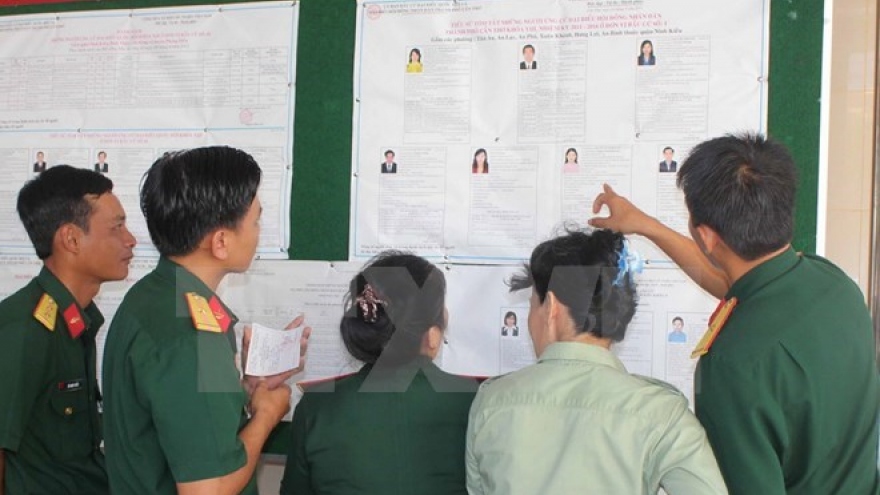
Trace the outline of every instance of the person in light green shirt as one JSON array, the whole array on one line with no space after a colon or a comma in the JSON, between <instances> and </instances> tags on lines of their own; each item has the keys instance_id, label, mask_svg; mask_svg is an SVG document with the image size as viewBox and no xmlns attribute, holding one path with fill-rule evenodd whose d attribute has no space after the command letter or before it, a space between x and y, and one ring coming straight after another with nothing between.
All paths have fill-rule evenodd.
<instances>
[{"instance_id":1,"label":"person in light green shirt","mask_svg":"<svg viewBox=\"0 0 880 495\"><path fill-rule=\"evenodd\" d=\"M590 233L575 231L543 243L534 250L525 273L511 278L511 291L532 287L528 325L539 363L482 384L470 411L466 450L467 485L470 495L599 494L655 494L661 486L671 495L705 495L728 493L704 430L688 408L687 399L672 386L656 380L630 374L610 350L611 344L622 340L636 307L636 293L632 272L638 265L622 235L605 230Z\"/></svg>"}]
</instances>

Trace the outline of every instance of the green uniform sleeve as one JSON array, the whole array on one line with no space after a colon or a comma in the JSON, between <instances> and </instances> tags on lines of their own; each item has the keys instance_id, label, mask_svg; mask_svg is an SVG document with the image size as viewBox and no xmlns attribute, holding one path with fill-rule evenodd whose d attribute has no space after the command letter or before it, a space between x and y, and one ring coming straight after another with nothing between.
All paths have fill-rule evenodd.
<instances>
[{"instance_id":1,"label":"green uniform sleeve","mask_svg":"<svg viewBox=\"0 0 880 495\"><path fill-rule=\"evenodd\" d=\"M246 450L238 437L246 396L239 383L239 378L226 337L221 334L205 334L205 338L182 339L173 346L164 347L160 350L150 349L132 352L140 395L147 401L157 433L159 442L175 481L179 483L215 478L234 472L246 464ZM215 387L219 382L227 384L226 391ZM205 382L213 384L206 387Z\"/></svg>"},{"instance_id":2,"label":"green uniform sleeve","mask_svg":"<svg viewBox=\"0 0 880 495\"><path fill-rule=\"evenodd\" d=\"M662 434L651 456L655 461L661 485L669 495L723 495L728 493L725 484L704 430L692 413L688 410L684 398L671 409L670 421L666 429Z\"/></svg>"},{"instance_id":3,"label":"green uniform sleeve","mask_svg":"<svg viewBox=\"0 0 880 495\"><path fill-rule=\"evenodd\" d=\"M46 368L49 339L35 333L48 330L36 328L19 321L0 327L0 448L14 452L18 449L28 421L32 414L36 400L45 385L42 371Z\"/></svg>"},{"instance_id":4,"label":"green uniform sleeve","mask_svg":"<svg viewBox=\"0 0 880 495\"><path fill-rule=\"evenodd\" d=\"M784 418L762 372L750 363L736 366L723 362L713 362L701 367L698 384L696 408L697 416L705 429L730 493L736 495L784 495L786 491L780 458L788 441Z\"/></svg>"},{"instance_id":5,"label":"green uniform sleeve","mask_svg":"<svg viewBox=\"0 0 880 495\"><path fill-rule=\"evenodd\" d=\"M300 401L295 410L292 423L292 440L281 485L281 495L314 495L310 480L310 473L306 450L306 440L308 432L308 405L310 401L307 393Z\"/></svg>"}]
</instances>

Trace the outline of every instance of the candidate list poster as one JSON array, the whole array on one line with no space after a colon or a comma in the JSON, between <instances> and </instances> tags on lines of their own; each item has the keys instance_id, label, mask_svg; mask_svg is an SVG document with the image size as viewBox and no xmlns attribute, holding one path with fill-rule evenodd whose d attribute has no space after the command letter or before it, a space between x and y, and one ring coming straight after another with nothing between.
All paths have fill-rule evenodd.
<instances>
[{"instance_id":1,"label":"candidate list poster","mask_svg":"<svg viewBox=\"0 0 880 495\"><path fill-rule=\"evenodd\" d=\"M28 253L33 251L15 212L15 198L23 183L55 165L64 164L95 170L110 177L128 215L129 227L138 239L138 254L155 254L139 207L138 192L143 173L165 152L208 145L226 145L242 148L254 156L264 172L259 196L263 206L260 255L284 257L289 241L295 46L298 6L290 1L213 6L77 12L0 17L0 163L5 179L0 186L6 200L0 203L0 253Z\"/></svg>"},{"instance_id":2,"label":"candidate list poster","mask_svg":"<svg viewBox=\"0 0 880 495\"><path fill-rule=\"evenodd\" d=\"M740 130L762 130L765 122L767 1L757 0L717 3L708 8L684 0L622 1L540 0L450 1L378 1L360 1L357 21L350 252L350 259L365 259L386 248L408 249L433 259L482 263L503 263L526 258L533 247L567 220L583 224L591 215L592 201L605 182L675 229L687 234L687 214L674 174L695 144L709 137ZM646 259L668 261L652 244L639 243Z\"/></svg>"}]
</instances>

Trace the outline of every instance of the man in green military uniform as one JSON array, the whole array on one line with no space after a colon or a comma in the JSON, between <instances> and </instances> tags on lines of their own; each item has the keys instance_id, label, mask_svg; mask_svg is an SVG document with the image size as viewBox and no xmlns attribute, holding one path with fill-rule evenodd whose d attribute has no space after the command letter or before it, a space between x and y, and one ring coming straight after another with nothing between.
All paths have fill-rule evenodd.
<instances>
[{"instance_id":1,"label":"man in green military uniform","mask_svg":"<svg viewBox=\"0 0 880 495\"><path fill-rule=\"evenodd\" d=\"M10 495L38 493L91 495L108 493L108 484L100 445L102 437L98 408L100 397L97 387L95 337L104 320L93 300L103 282L125 279L136 241L126 227L124 210L112 191L113 183L101 174L62 165L49 169L23 187L18 197L17 210L43 267L38 276L22 289L0 303L0 471L0 494Z\"/></svg>"},{"instance_id":2,"label":"man in green military uniform","mask_svg":"<svg viewBox=\"0 0 880 495\"><path fill-rule=\"evenodd\" d=\"M680 169L678 179L690 216L690 240L645 214L608 187L595 200L594 211L607 204L611 217L591 219L592 225L643 235L655 243L707 291L723 300L693 355L700 356L695 381L696 414L705 428L731 494L880 494L877 464L880 393L871 320L859 288L838 268L823 258L796 253L792 247L796 171L791 157L783 146L756 134L715 138L696 146Z\"/></svg>"},{"instance_id":3,"label":"man in green military uniform","mask_svg":"<svg viewBox=\"0 0 880 495\"><path fill-rule=\"evenodd\" d=\"M153 243L161 254L157 268L133 286L119 308L109 331L103 368L107 468L113 494L256 494L254 475L260 451L271 431L289 409L290 389L283 385L273 388L262 382L249 395L243 388L234 361L234 315L214 292L226 274L245 271L253 260L259 236L261 207L257 194L262 172L252 157L241 150L217 146L166 154L151 166L142 184L141 205ZM248 404L253 416L248 421L244 410Z\"/></svg>"}]
</instances>

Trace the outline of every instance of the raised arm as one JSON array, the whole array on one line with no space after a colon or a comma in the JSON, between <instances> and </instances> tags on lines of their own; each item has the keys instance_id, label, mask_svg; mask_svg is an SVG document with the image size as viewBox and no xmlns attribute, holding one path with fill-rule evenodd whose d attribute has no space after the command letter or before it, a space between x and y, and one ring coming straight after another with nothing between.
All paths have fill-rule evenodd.
<instances>
[{"instance_id":1,"label":"raised arm","mask_svg":"<svg viewBox=\"0 0 880 495\"><path fill-rule=\"evenodd\" d=\"M594 217L589 220L590 225L599 228L606 228L626 234L637 234L646 237L656 245L680 267L684 270L686 274L705 290L720 300L727 292L731 284L726 275L712 264L693 240L668 227L655 218L648 215L622 196L618 195L609 185L605 184L602 192L594 199L593 211L596 215L603 205L609 208L610 213L609 217Z\"/></svg>"}]
</instances>

